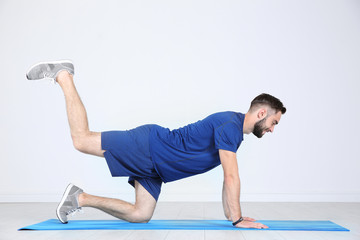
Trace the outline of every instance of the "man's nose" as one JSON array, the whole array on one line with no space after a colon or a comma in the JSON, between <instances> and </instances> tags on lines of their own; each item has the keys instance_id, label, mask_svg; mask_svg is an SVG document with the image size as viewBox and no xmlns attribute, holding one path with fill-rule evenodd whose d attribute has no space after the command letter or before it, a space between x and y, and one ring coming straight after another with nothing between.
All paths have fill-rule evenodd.
<instances>
[{"instance_id":1,"label":"man's nose","mask_svg":"<svg viewBox=\"0 0 360 240\"><path fill-rule=\"evenodd\" d=\"M273 126L270 128L270 132L273 133L274 129L275 126Z\"/></svg>"}]
</instances>

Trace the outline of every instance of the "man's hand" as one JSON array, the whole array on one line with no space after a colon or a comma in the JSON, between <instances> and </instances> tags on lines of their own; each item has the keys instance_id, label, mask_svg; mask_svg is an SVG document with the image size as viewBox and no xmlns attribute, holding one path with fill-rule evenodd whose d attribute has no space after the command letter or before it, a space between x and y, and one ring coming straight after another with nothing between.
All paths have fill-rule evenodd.
<instances>
[{"instance_id":1,"label":"man's hand","mask_svg":"<svg viewBox=\"0 0 360 240\"><path fill-rule=\"evenodd\" d=\"M265 225L254 221L256 220L251 218L245 217L244 216L244 220L237 224L236 227L241 228L248 228L265 229L269 227Z\"/></svg>"},{"instance_id":2,"label":"man's hand","mask_svg":"<svg viewBox=\"0 0 360 240\"><path fill-rule=\"evenodd\" d=\"M248 221L257 221L255 219L248 217L243 217L243 220Z\"/></svg>"}]
</instances>

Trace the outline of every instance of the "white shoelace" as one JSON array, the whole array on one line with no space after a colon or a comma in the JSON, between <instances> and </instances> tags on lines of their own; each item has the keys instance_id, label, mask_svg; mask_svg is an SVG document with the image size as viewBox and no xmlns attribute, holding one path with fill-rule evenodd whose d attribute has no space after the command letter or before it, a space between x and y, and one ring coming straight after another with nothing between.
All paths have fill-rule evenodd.
<instances>
[{"instance_id":1,"label":"white shoelace","mask_svg":"<svg viewBox=\"0 0 360 240\"><path fill-rule=\"evenodd\" d=\"M52 82L50 83L56 84L56 80L54 78L50 77L50 75L45 72L43 72L43 77L46 79L48 79Z\"/></svg>"},{"instance_id":2,"label":"white shoelace","mask_svg":"<svg viewBox=\"0 0 360 240\"><path fill-rule=\"evenodd\" d=\"M83 211L81 207L78 208L76 208L71 210L67 212L66 211L66 215L70 215L73 216L78 212L83 213Z\"/></svg>"}]
</instances>

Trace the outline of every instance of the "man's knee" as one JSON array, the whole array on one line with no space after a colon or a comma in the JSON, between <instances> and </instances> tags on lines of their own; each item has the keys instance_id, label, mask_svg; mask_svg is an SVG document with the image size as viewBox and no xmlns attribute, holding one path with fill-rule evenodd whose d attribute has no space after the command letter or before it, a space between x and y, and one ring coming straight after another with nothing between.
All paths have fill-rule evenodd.
<instances>
[{"instance_id":1,"label":"man's knee","mask_svg":"<svg viewBox=\"0 0 360 240\"><path fill-rule=\"evenodd\" d=\"M136 223L148 223L151 219L152 218L138 217L140 218L135 218L129 222Z\"/></svg>"},{"instance_id":2,"label":"man's knee","mask_svg":"<svg viewBox=\"0 0 360 240\"><path fill-rule=\"evenodd\" d=\"M136 210L133 214L132 218L130 222L137 223L147 223L151 220L153 213L149 211L140 210Z\"/></svg>"},{"instance_id":3,"label":"man's knee","mask_svg":"<svg viewBox=\"0 0 360 240\"><path fill-rule=\"evenodd\" d=\"M74 148L79 151L81 152L85 152L86 146L86 135L72 135L72 139Z\"/></svg>"},{"instance_id":4,"label":"man's knee","mask_svg":"<svg viewBox=\"0 0 360 240\"><path fill-rule=\"evenodd\" d=\"M85 132L76 134L72 134L72 138L73 144L76 150L80 151L80 152L92 154L96 155L101 156L104 151L102 151L101 146L101 133L88 131L89 132Z\"/></svg>"}]
</instances>

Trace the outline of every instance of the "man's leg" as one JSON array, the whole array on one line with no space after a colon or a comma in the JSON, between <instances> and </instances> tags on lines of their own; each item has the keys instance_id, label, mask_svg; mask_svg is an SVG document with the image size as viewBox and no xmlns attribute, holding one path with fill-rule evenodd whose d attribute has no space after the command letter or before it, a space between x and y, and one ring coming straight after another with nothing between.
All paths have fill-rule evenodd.
<instances>
[{"instance_id":1,"label":"man's leg","mask_svg":"<svg viewBox=\"0 0 360 240\"><path fill-rule=\"evenodd\" d=\"M86 111L74 84L73 76L66 71L62 71L57 76L56 80L61 87L65 95L66 107L72 140L75 148L81 152L98 156L104 157L104 151L101 147L101 133L95 132L91 132L89 129ZM156 201L154 198L142 185L135 181L136 203L132 204L119 199L114 199L95 196L85 193L81 193L77 200L80 206L74 206L75 209L79 207L94 207L118 218L131 222L148 222L152 216L156 205ZM67 218L62 220L67 222Z\"/></svg>"},{"instance_id":2,"label":"man's leg","mask_svg":"<svg viewBox=\"0 0 360 240\"><path fill-rule=\"evenodd\" d=\"M75 148L81 152L98 156L104 157L104 151L101 147L101 133L95 132L91 132L89 129L87 116L85 108L76 89L73 79L73 76L66 71L61 71L57 76L56 80L61 87L65 95L66 107L72 140ZM77 200L80 206L75 206L72 208L76 209L79 207L94 207L118 218L131 222L148 222L152 216L156 205L156 201L154 198L142 185L135 181L136 203L132 204L119 199L114 199L95 196L85 193L81 193ZM67 222L67 218L62 220Z\"/></svg>"},{"instance_id":3,"label":"man's leg","mask_svg":"<svg viewBox=\"0 0 360 240\"><path fill-rule=\"evenodd\" d=\"M89 129L87 116L85 108L75 87L73 79L73 75L70 74L66 71L61 71L57 76L56 80L61 87L64 93L65 97L68 119L70 127L71 135L73 142L75 148L81 152L98 156L103 157L104 150L101 149L101 132L91 132Z\"/></svg>"},{"instance_id":4,"label":"man's leg","mask_svg":"<svg viewBox=\"0 0 360 240\"><path fill-rule=\"evenodd\" d=\"M79 203L80 207L91 207L96 208L105 212L117 218L130 222L143 223L147 223L151 218L153 214L156 205L156 201L152 195L137 181L135 179L135 184L136 200L135 204L132 204L119 199L106 198L102 197L95 196L85 193L79 194Z\"/></svg>"},{"instance_id":5,"label":"man's leg","mask_svg":"<svg viewBox=\"0 0 360 240\"><path fill-rule=\"evenodd\" d=\"M89 129L86 111L84 106L76 90L73 79L73 75L67 71L73 72L73 67L71 63L57 64L59 63L49 64L46 63L41 66L37 65L33 67L28 72L26 77L30 80L39 80L45 77L56 78L64 93L65 97L67 113L72 137L75 148L81 152L98 156L104 157L104 151L101 147L101 133L95 132L91 132ZM62 199L57 209L58 216L61 222L66 223L68 214L75 211L80 207L92 207L97 208L118 218L132 222L148 222L151 218L156 205L156 200L142 185L135 181L136 203L132 204L118 199L114 199L99 197L83 193L82 189L70 184L66 190ZM60 70L65 66L65 71Z\"/></svg>"}]
</instances>

